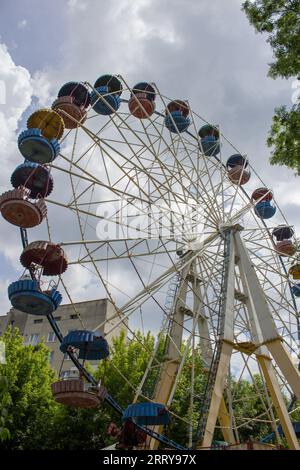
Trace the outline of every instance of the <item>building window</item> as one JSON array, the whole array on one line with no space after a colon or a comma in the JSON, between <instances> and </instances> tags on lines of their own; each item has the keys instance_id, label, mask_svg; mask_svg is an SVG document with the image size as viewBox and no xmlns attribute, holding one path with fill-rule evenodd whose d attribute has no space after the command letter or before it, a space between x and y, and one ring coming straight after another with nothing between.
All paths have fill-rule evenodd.
<instances>
[{"instance_id":1,"label":"building window","mask_svg":"<svg viewBox=\"0 0 300 470\"><path fill-rule=\"evenodd\" d=\"M63 371L61 374L62 379L63 378L67 378L71 376L71 371L69 370L65 370L67 371Z\"/></svg>"},{"instance_id":2,"label":"building window","mask_svg":"<svg viewBox=\"0 0 300 470\"><path fill-rule=\"evenodd\" d=\"M53 366L54 358L54 351L51 351L49 355L50 366Z\"/></svg>"},{"instance_id":3,"label":"building window","mask_svg":"<svg viewBox=\"0 0 300 470\"><path fill-rule=\"evenodd\" d=\"M71 314L70 317L70 319L77 319L78 318L78 314Z\"/></svg>"},{"instance_id":4,"label":"building window","mask_svg":"<svg viewBox=\"0 0 300 470\"><path fill-rule=\"evenodd\" d=\"M39 336L36 332L35 334L31 334L29 337L28 342L27 344L32 345L34 346L38 344Z\"/></svg>"},{"instance_id":5,"label":"building window","mask_svg":"<svg viewBox=\"0 0 300 470\"><path fill-rule=\"evenodd\" d=\"M78 376L78 373L77 368L73 368L70 370L62 371L61 376L61 378L66 378L73 377L73 378Z\"/></svg>"},{"instance_id":6,"label":"building window","mask_svg":"<svg viewBox=\"0 0 300 470\"><path fill-rule=\"evenodd\" d=\"M43 319L35 319L34 322L34 324L42 323L43 321Z\"/></svg>"},{"instance_id":7,"label":"building window","mask_svg":"<svg viewBox=\"0 0 300 470\"><path fill-rule=\"evenodd\" d=\"M55 319L53 320L57 321L61 320L61 316L58 316L53 318Z\"/></svg>"},{"instance_id":8,"label":"building window","mask_svg":"<svg viewBox=\"0 0 300 470\"><path fill-rule=\"evenodd\" d=\"M55 342L56 340L56 336L54 332L50 332L49 334L48 332L47 342Z\"/></svg>"},{"instance_id":9,"label":"building window","mask_svg":"<svg viewBox=\"0 0 300 470\"><path fill-rule=\"evenodd\" d=\"M65 352L64 356L64 360L71 360L67 352L66 354Z\"/></svg>"}]
</instances>

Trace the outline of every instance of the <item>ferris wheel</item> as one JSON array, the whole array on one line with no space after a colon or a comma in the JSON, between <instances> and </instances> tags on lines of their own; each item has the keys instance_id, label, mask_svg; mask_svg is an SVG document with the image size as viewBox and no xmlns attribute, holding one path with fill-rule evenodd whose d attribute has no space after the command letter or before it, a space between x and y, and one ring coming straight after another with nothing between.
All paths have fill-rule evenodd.
<instances>
[{"instance_id":1,"label":"ferris wheel","mask_svg":"<svg viewBox=\"0 0 300 470\"><path fill-rule=\"evenodd\" d=\"M69 82L62 86L51 108L38 110L29 117L26 129L18 136L18 146L24 161L12 173L11 181L13 188L0 196L0 211L7 221L21 229L20 262L25 271L20 278L9 286L8 292L12 305L25 313L46 316L61 342L61 350L69 355L80 371L79 379L60 380L52 386L55 398L66 405L94 407L104 400L122 414L126 425L122 433L134 435L135 445L145 444L143 433L148 434L146 445L154 450L160 443L175 448L210 448L217 430L221 431L225 441L232 446L240 441L240 433L249 423L266 422L279 444L281 439L278 429L279 423L290 448L300 449L292 420L293 403L300 399L299 350L300 322L297 309L297 299L300 295L300 260L294 231L281 212L271 188L267 188L251 164L251 160L226 138L218 125L209 123L193 110L186 98L171 99L162 94L155 83L141 82L131 88L122 76L104 74L93 83ZM129 338L142 342L136 331L152 331L156 337L154 349L146 352L148 358L144 373L138 385L133 385L122 369L118 372L126 384L132 385L134 398L124 411L106 389L98 384L82 365L83 360L105 360L109 355L108 341L102 334L87 329L83 317L79 316L80 327L63 338L52 315L63 298L75 306L76 290L72 288L74 277L96 287L98 295L108 297L115 310L106 334L112 336L120 325L125 326ZM263 408L259 415L249 415L247 404L242 407L234 389L242 379L253 383ZM186 435L182 443L172 442L163 432L170 421L185 423ZM183 374L189 378L186 387L187 416L176 414L176 394ZM199 393L199 363L206 382ZM256 376L261 378L261 386L257 387Z\"/></svg>"}]
</instances>

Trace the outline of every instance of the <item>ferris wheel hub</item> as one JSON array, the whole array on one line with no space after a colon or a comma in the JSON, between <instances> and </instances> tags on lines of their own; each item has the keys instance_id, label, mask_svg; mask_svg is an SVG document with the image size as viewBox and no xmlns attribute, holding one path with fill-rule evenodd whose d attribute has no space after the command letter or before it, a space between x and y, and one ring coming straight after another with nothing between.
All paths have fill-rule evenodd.
<instances>
[{"instance_id":1,"label":"ferris wheel hub","mask_svg":"<svg viewBox=\"0 0 300 470\"><path fill-rule=\"evenodd\" d=\"M219 225L218 230L221 235L222 235L229 230L232 230L233 232L242 231L244 230L244 228L241 224L223 223Z\"/></svg>"}]
</instances>

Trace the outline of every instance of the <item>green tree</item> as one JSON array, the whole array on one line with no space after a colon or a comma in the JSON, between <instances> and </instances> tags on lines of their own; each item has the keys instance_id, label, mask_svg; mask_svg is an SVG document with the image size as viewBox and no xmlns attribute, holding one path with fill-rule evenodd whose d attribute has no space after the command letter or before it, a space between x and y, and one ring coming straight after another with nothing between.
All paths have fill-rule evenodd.
<instances>
[{"instance_id":1,"label":"green tree","mask_svg":"<svg viewBox=\"0 0 300 470\"><path fill-rule=\"evenodd\" d=\"M7 428L6 424L8 413L7 406L11 404L11 398L8 392L8 381L6 376L2 375L1 374L0 379L0 441L4 441L8 439L9 439L10 435L9 429Z\"/></svg>"},{"instance_id":2,"label":"green tree","mask_svg":"<svg viewBox=\"0 0 300 470\"><path fill-rule=\"evenodd\" d=\"M6 364L0 365L0 376L6 377L5 381L0 383L0 411L2 434L0 441L0 449L66 449L70 450L99 449L114 442L107 434L107 428L110 421L115 421L120 427L122 423L121 416L117 414L105 403L94 409L76 409L57 404L52 397L51 384L56 378L49 364L49 351L44 344L36 346L25 346L17 329L7 331L4 336L6 347ZM124 408L133 401L136 388L142 379L155 344L155 338L149 333L143 336L140 332L136 332L136 337L128 341L124 334L113 340L111 348L110 360L100 362L94 376L108 389L110 393ZM179 378L172 405L172 412L183 419L174 418L165 433L172 439L184 445L188 444L189 425L192 420L194 432L197 427L207 376L203 369L200 350L196 349L193 353L190 348L187 353L185 363ZM259 439L270 432L270 427L264 422L250 421L245 425L245 415L250 418L262 416L265 410L257 392L259 389L264 394L261 379L258 375L255 379L255 385L245 380L236 381L232 378L231 383L235 412L236 423L239 427L241 441L251 437ZM152 396L160 368L154 366L143 388L145 396ZM163 359L166 340L162 337L155 357L159 362ZM194 370L194 407L191 411L191 371ZM223 439L220 430L216 430L215 439Z\"/></svg>"},{"instance_id":3,"label":"green tree","mask_svg":"<svg viewBox=\"0 0 300 470\"><path fill-rule=\"evenodd\" d=\"M194 349L194 358L192 358L192 350L190 348L187 354L185 363L177 386L172 405L172 411L178 416L184 418L184 421L177 419L172 421L168 431L169 437L183 445L188 445L187 437L190 430L190 425L192 422L194 434L196 431L200 413L200 409L205 390L207 376L204 372L200 349ZM193 405L191 405L191 392L192 370L194 375Z\"/></svg>"},{"instance_id":4,"label":"green tree","mask_svg":"<svg viewBox=\"0 0 300 470\"><path fill-rule=\"evenodd\" d=\"M292 107L290 111L284 106L275 109L275 114L273 118L272 126L268 136L267 142L268 146L273 148L271 159L272 164L282 164L292 169L296 170L297 174L300 175L300 106L299 104Z\"/></svg>"},{"instance_id":5,"label":"green tree","mask_svg":"<svg viewBox=\"0 0 300 470\"><path fill-rule=\"evenodd\" d=\"M284 78L299 77L300 71L300 0L260 0L252 1L248 0L243 3L243 8L250 22L258 33L265 33L269 36L267 40L272 48L274 57L274 61L270 64L269 75L273 78L281 77ZM275 109L275 113L267 141L268 146L272 148L270 163L284 165L295 170L300 174L300 111L299 94L295 99L294 105L289 110L286 106L282 106Z\"/></svg>"},{"instance_id":6,"label":"green tree","mask_svg":"<svg viewBox=\"0 0 300 470\"><path fill-rule=\"evenodd\" d=\"M144 336L137 330L135 339L127 341L124 332L119 337L114 339L110 353L110 360L101 362L96 373L97 380L101 378L102 382L116 399L122 407L127 406L134 398L135 390L142 378L148 363L150 355L153 350L154 344L154 336L149 332ZM148 387L152 387L149 383Z\"/></svg>"},{"instance_id":7,"label":"green tree","mask_svg":"<svg viewBox=\"0 0 300 470\"><path fill-rule=\"evenodd\" d=\"M269 424L263 421L268 419L265 413L268 408L268 404L265 398L265 391L263 385L262 380L260 375L254 375L253 379L254 383L248 381L244 379L238 381L232 380L232 392L234 403L234 409L235 421L238 428L239 438L240 442L244 442L251 438L255 440L259 440L271 432ZM254 418L260 418L260 421L255 420Z\"/></svg>"},{"instance_id":8,"label":"green tree","mask_svg":"<svg viewBox=\"0 0 300 470\"><path fill-rule=\"evenodd\" d=\"M110 350L110 359L106 361L100 361L98 368L94 374L95 378L100 381L108 389L110 394L115 398L122 407L126 407L134 399L134 390L139 383L147 366L149 355L153 349L154 343L154 337L149 333L144 336L139 332L135 332L137 338L127 342L124 332L118 338L114 338ZM114 442L107 434L107 429L110 422L115 421L120 427L122 423L120 415L114 412L111 407L103 403L101 406L94 409L73 409L68 407L60 406L60 412L56 417L54 438L52 444L52 448L71 449L99 449Z\"/></svg>"},{"instance_id":9,"label":"green tree","mask_svg":"<svg viewBox=\"0 0 300 470\"><path fill-rule=\"evenodd\" d=\"M59 407L53 399L50 387L55 375L49 364L49 351L43 343L36 346L24 346L22 337L16 329L8 329L2 338L6 347L6 364L0 364L0 375L6 377L6 386L1 389L1 400L4 401L6 410L5 425L8 430L10 438L0 443L0 448L19 449L43 449L48 447L47 439L53 428L55 413Z\"/></svg>"},{"instance_id":10,"label":"green tree","mask_svg":"<svg viewBox=\"0 0 300 470\"><path fill-rule=\"evenodd\" d=\"M155 338L150 332L143 336L141 332L137 331L134 339L128 340L123 332L118 338L113 339L110 354L110 360L100 362L97 370L94 375L107 388L109 392L124 409L133 401L136 388L140 383L149 361L150 356L154 348ZM100 448L115 442L107 434L108 423L113 420L121 427L122 423L120 415L116 414L108 405L102 404L99 408L92 410L78 410L62 407L61 414L57 421L57 430L54 437L62 448L72 449L83 448ZM173 419L171 424L165 431L170 438L187 446L188 423L191 417L190 398L192 360L191 351L189 349L183 370L178 383L172 406L172 411L184 420ZM163 359L165 346L165 338L161 336L158 349L153 363L154 367L148 375L142 391L145 396L152 396L159 372L157 365ZM200 353L194 356L195 372L194 394L200 397L204 393L205 381ZM193 421L195 429L199 415L199 404L193 411ZM53 442L54 448L58 445Z\"/></svg>"}]
</instances>

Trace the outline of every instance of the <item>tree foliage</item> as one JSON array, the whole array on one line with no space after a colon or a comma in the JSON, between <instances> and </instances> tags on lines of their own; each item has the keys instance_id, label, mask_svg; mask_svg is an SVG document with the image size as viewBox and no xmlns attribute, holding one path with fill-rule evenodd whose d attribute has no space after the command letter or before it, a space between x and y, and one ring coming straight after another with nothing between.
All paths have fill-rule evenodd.
<instances>
[{"instance_id":1,"label":"tree foliage","mask_svg":"<svg viewBox=\"0 0 300 470\"><path fill-rule=\"evenodd\" d=\"M272 48L274 55L274 62L270 64L269 75L274 78L279 77L288 78L292 76L296 76L300 71L300 4L299 0L262 0L252 1L248 0L244 2L243 7L251 24L253 25L257 32L268 34L268 41Z\"/></svg>"},{"instance_id":2,"label":"tree foliage","mask_svg":"<svg viewBox=\"0 0 300 470\"><path fill-rule=\"evenodd\" d=\"M283 164L288 167L297 171L297 174L300 175L300 104L296 105L289 112L285 106L283 106L275 109L272 126L267 141L268 146L275 148L272 153L271 160L271 164Z\"/></svg>"},{"instance_id":3,"label":"tree foliage","mask_svg":"<svg viewBox=\"0 0 300 470\"><path fill-rule=\"evenodd\" d=\"M0 441L4 441L10 438L10 434L9 430L6 425L7 418L8 414L7 406L11 404L11 398L8 392L8 381L6 376L2 375L0 377Z\"/></svg>"},{"instance_id":4,"label":"tree foliage","mask_svg":"<svg viewBox=\"0 0 300 470\"><path fill-rule=\"evenodd\" d=\"M6 364L0 364L0 374L6 378L6 386L1 389L0 401L4 401L7 412L5 424L9 432L10 438L2 443L2 448L25 449L29 448L36 449L47 448L47 437L53 427L53 421L57 407L52 397L50 387L55 375L49 364L49 351L43 343L36 346L24 346L22 337L16 329L8 329L3 338L6 348Z\"/></svg>"},{"instance_id":5,"label":"tree foliage","mask_svg":"<svg viewBox=\"0 0 300 470\"><path fill-rule=\"evenodd\" d=\"M273 78L281 77L284 78L296 77L300 80L300 0L260 0L252 1L248 0L243 3L243 8L250 22L258 33L265 33L269 36L267 40L272 48L274 57L274 61L270 64L269 75ZM271 159L271 164L275 164L284 165L296 171L299 176L300 172L300 107L298 90L292 94L297 97L293 105L289 111L286 106L282 106L275 109L272 125L267 141L268 146L272 148ZM300 86L300 81L294 83Z\"/></svg>"},{"instance_id":6,"label":"tree foliage","mask_svg":"<svg viewBox=\"0 0 300 470\"><path fill-rule=\"evenodd\" d=\"M101 361L94 375L97 380L101 380L101 383L108 389L110 394L116 399L121 406L125 407L134 399L134 389L139 383L145 370L149 353L146 351L152 351L154 344L154 337L149 333L144 337L138 331L136 334L137 340L127 341L124 333L114 339L110 351L110 360ZM85 409L79 410L61 406L60 409L60 414L56 422L56 438L59 443L53 443L54 448L71 449L99 449L114 442L107 434L107 429L109 424L113 419L120 427L122 423L121 417L117 414L106 404L102 404L99 408L87 410Z\"/></svg>"},{"instance_id":7,"label":"tree foliage","mask_svg":"<svg viewBox=\"0 0 300 470\"><path fill-rule=\"evenodd\" d=\"M0 381L0 411L2 434L0 441L0 449L39 449L96 450L114 442L107 434L108 424L114 420L121 427L122 419L105 403L94 409L75 409L57 404L52 397L51 384L56 378L49 365L49 350L42 344L33 347L23 345L23 339L15 328L6 332L3 338L6 345L6 364L0 365L0 376L5 377L4 383ZM123 333L112 342L110 360L101 361L94 374L124 408L133 401L136 389L144 374L156 339L149 333L145 336L136 331L136 338L128 341ZM172 412L175 416L170 426L163 431L172 439L184 445L188 445L188 435L191 421L195 432L199 417L207 376L203 369L200 351L196 349L192 355L191 349L187 353L185 363L178 382L172 405ZM263 419L259 422L250 419L264 414L266 403L262 402L257 391L264 393L260 376L256 376L254 385L246 380L235 381L231 378L231 390L235 403L235 417L241 442L249 438L259 439L268 433L270 429ZM158 377L159 367L154 367L144 385L143 392L148 396L152 394ZM161 362L165 348L165 338L161 337L156 357ZM194 369L194 407L191 409L191 373ZM215 439L224 439L218 429L215 434ZM245 415L250 418L245 427Z\"/></svg>"}]
</instances>

